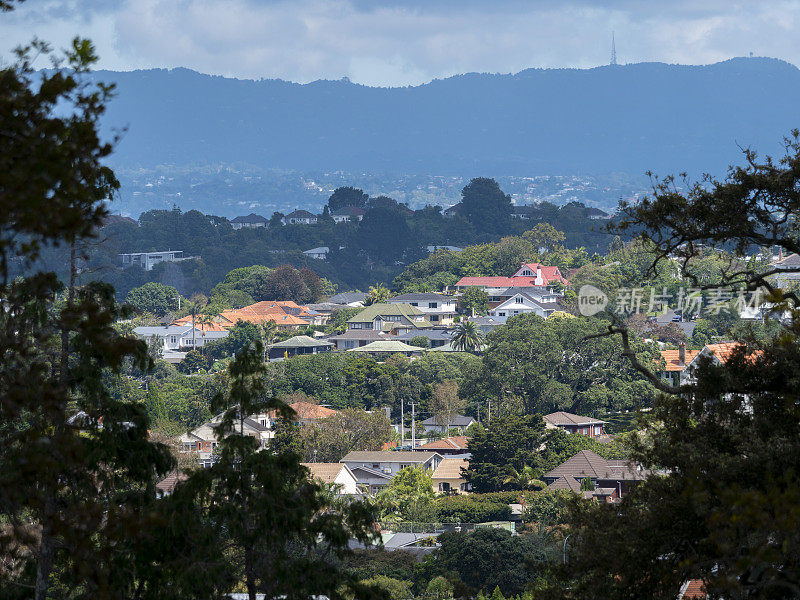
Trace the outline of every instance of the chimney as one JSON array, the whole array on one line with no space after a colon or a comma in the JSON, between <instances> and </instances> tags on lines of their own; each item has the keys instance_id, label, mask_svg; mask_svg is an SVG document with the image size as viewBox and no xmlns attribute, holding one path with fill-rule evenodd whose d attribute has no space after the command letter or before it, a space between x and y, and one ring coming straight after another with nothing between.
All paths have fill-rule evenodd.
<instances>
[{"instance_id":1,"label":"chimney","mask_svg":"<svg viewBox=\"0 0 800 600\"><path fill-rule=\"evenodd\" d=\"M778 260L781 261L783 260L783 248L781 247L779 247L779 256Z\"/></svg>"},{"instance_id":2,"label":"chimney","mask_svg":"<svg viewBox=\"0 0 800 600\"><path fill-rule=\"evenodd\" d=\"M680 365L686 365L686 344L683 342L679 343L678 356L678 361Z\"/></svg>"}]
</instances>

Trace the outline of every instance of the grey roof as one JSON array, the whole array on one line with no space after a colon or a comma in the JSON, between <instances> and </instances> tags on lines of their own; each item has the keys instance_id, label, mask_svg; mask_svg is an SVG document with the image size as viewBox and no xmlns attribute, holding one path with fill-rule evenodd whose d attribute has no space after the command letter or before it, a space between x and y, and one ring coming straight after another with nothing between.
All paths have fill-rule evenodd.
<instances>
[{"instance_id":1,"label":"grey roof","mask_svg":"<svg viewBox=\"0 0 800 600\"><path fill-rule=\"evenodd\" d=\"M263 216L252 213L246 216L237 216L229 222L233 223L267 223L270 221Z\"/></svg>"},{"instance_id":2,"label":"grey roof","mask_svg":"<svg viewBox=\"0 0 800 600\"><path fill-rule=\"evenodd\" d=\"M374 329L351 329L342 334L331 336L324 339L331 340L369 340L373 341L382 340L391 340L398 339L397 336L386 334Z\"/></svg>"},{"instance_id":3,"label":"grey roof","mask_svg":"<svg viewBox=\"0 0 800 600\"><path fill-rule=\"evenodd\" d=\"M800 269L800 255L794 253L772 264L772 267L780 269Z\"/></svg>"},{"instance_id":4,"label":"grey roof","mask_svg":"<svg viewBox=\"0 0 800 600\"><path fill-rule=\"evenodd\" d=\"M451 422L447 426L465 427L477 421L473 417L469 417L461 415L457 415L450 419ZM437 421L436 417L430 417L421 422L423 425L438 426L439 424Z\"/></svg>"},{"instance_id":5,"label":"grey roof","mask_svg":"<svg viewBox=\"0 0 800 600\"><path fill-rule=\"evenodd\" d=\"M411 293L401 294L390 298L387 302L393 303L404 302L416 302L425 301L432 302L436 301L445 302L452 302L456 300L456 297L446 295L426 292L427 293Z\"/></svg>"},{"instance_id":6,"label":"grey roof","mask_svg":"<svg viewBox=\"0 0 800 600\"><path fill-rule=\"evenodd\" d=\"M306 305L308 309L319 312L333 312L342 309L342 305L330 302L322 302L320 303L314 303Z\"/></svg>"},{"instance_id":7,"label":"grey roof","mask_svg":"<svg viewBox=\"0 0 800 600\"><path fill-rule=\"evenodd\" d=\"M579 415L563 411L558 411L543 416L543 418L546 422L556 426L563 425L599 425L604 424L607 422L597 419Z\"/></svg>"},{"instance_id":8,"label":"grey roof","mask_svg":"<svg viewBox=\"0 0 800 600\"><path fill-rule=\"evenodd\" d=\"M315 339L304 335L292 337L282 342L279 342L271 345L270 348L303 348L324 347L333 345L329 342Z\"/></svg>"},{"instance_id":9,"label":"grey roof","mask_svg":"<svg viewBox=\"0 0 800 600\"><path fill-rule=\"evenodd\" d=\"M326 246L321 246L323 247L316 247L302 252L305 254L313 254L328 253L330 249Z\"/></svg>"},{"instance_id":10,"label":"grey roof","mask_svg":"<svg viewBox=\"0 0 800 600\"><path fill-rule=\"evenodd\" d=\"M384 462L417 463L423 463L437 456L442 457L438 453L432 452L396 451L351 451L344 457L339 462L353 462L376 463Z\"/></svg>"},{"instance_id":11,"label":"grey roof","mask_svg":"<svg viewBox=\"0 0 800 600\"><path fill-rule=\"evenodd\" d=\"M409 340L418 337L424 337L433 340L441 340L450 341L453 334L453 330L447 329L440 329L415 330L404 333L397 336L397 339L402 340Z\"/></svg>"},{"instance_id":12,"label":"grey roof","mask_svg":"<svg viewBox=\"0 0 800 600\"><path fill-rule=\"evenodd\" d=\"M423 317L423 321L418 322L421 324L424 322L425 313L418 308L406 303L392 303L385 302L370 305L356 315L349 319L347 323L365 323L374 321L377 317L392 316L400 316L413 323L413 317ZM425 327L431 327L430 322Z\"/></svg>"},{"instance_id":13,"label":"grey roof","mask_svg":"<svg viewBox=\"0 0 800 600\"><path fill-rule=\"evenodd\" d=\"M328 302L339 304L347 304L353 302L362 302L367 298L367 293L361 292L345 292L334 295L328 298Z\"/></svg>"},{"instance_id":14,"label":"grey roof","mask_svg":"<svg viewBox=\"0 0 800 600\"><path fill-rule=\"evenodd\" d=\"M507 322L507 317L489 316L477 316L473 317L468 317L466 320L473 323L477 326L498 326L503 325Z\"/></svg>"},{"instance_id":15,"label":"grey roof","mask_svg":"<svg viewBox=\"0 0 800 600\"><path fill-rule=\"evenodd\" d=\"M173 326L161 327L145 326L133 328L133 331L136 335L147 336L181 335L192 330L192 325L175 325Z\"/></svg>"},{"instance_id":16,"label":"grey roof","mask_svg":"<svg viewBox=\"0 0 800 600\"><path fill-rule=\"evenodd\" d=\"M430 351L435 352L464 352L464 350L458 349L455 347L452 341L451 341L441 346L435 347L430 349ZM483 343L476 348L476 352L484 352L488 348L488 344Z\"/></svg>"},{"instance_id":17,"label":"grey roof","mask_svg":"<svg viewBox=\"0 0 800 600\"><path fill-rule=\"evenodd\" d=\"M390 353L423 352L424 348L409 345L396 339L394 340L379 340L371 342L363 346L354 348L347 350L350 352L363 352L367 353L371 352Z\"/></svg>"},{"instance_id":18,"label":"grey roof","mask_svg":"<svg viewBox=\"0 0 800 600\"><path fill-rule=\"evenodd\" d=\"M308 211L302 209L298 209L286 215L285 218L316 218L316 216Z\"/></svg>"},{"instance_id":19,"label":"grey roof","mask_svg":"<svg viewBox=\"0 0 800 600\"><path fill-rule=\"evenodd\" d=\"M556 479L560 477L572 477L579 480L587 477L604 480L629 481L637 481L645 479L650 472L633 463L621 460L606 460L590 450L582 450L572 457L554 469L543 475L548 479Z\"/></svg>"},{"instance_id":20,"label":"grey roof","mask_svg":"<svg viewBox=\"0 0 800 600\"><path fill-rule=\"evenodd\" d=\"M260 432L267 431L269 428L254 420L248 417L243 420L243 422L253 429Z\"/></svg>"}]
</instances>

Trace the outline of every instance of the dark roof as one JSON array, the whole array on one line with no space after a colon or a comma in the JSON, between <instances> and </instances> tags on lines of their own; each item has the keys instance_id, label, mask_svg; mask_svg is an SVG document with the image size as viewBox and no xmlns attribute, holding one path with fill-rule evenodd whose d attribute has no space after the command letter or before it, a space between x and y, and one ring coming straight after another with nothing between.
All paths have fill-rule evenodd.
<instances>
[{"instance_id":1,"label":"dark roof","mask_svg":"<svg viewBox=\"0 0 800 600\"><path fill-rule=\"evenodd\" d=\"M450 302L455 301L455 297L441 294L431 293L408 293L395 296L389 299L388 302L392 303L403 302L435 301L446 302Z\"/></svg>"},{"instance_id":2,"label":"dark roof","mask_svg":"<svg viewBox=\"0 0 800 600\"><path fill-rule=\"evenodd\" d=\"M255 430L260 432L267 431L269 428L254 420L250 418L246 418L242 421Z\"/></svg>"},{"instance_id":3,"label":"dark roof","mask_svg":"<svg viewBox=\"0 0 800 600\"><path fill-rule=\"evenodd\" d=\"M316 216L308 211L301 209L299 209L287 214L285 218L316 218Z\"/></svg>"},{"instance_id":4,"label":"dark roof","mask_svg":"<svg viewBox=\"0 0 800 600\"><path fill-rule=\"evenodd\" d=\"M179 472L173 472L162 480L156 484L156 488L163 493L170 494L179 482L186 480L188 476Z\"/></svg>"},{"instance_id":5,"label":"dark roof","mask_svg":"<svg viewBox=\"0 0 800 600\"><path fill-rule=\"evenodd\" d=\"M461 415L456 415L450 419L451 422L446 425L460 427L468 426L472 423L476 421L474 418ZM430 417L422 421L423 425L427 425L438 426L439 424L436 417Z\"/></svg>"},{"instance_id":6,"label":"dark roof","mask_svg":"<svg viewBox=\"0 0 800 600\"><path fill-rule=\"evenodd\" d=\"M418 337L424 337L433 340L441 340L450 341L454 331L447 329L427 329L425 330L416 330L407 332L397 336L398 339L403 340L409 340Z\"/></svg>"},{"instance_id":7,"label":"dark roof","mask_svg":"<svg viewBox=\"0 0 800 600\"><path fill-rule=\"evenodd\" d=\"M771 265L775 268L784 269L800 269L800 255L794 253L776 262Z\"/></svg>"},{"instance_id":8,"label":"dark roof","mask_svg":"<svg viewBox=\"0 0 800 600\"><path fill-rule=\"evenodd\" d=\"M544 416L543 418L546 422L556 426L563 425L596 425L605 424L606 422L601 420L562 411L558 411Z\"/></svg>"},{"instance_id":9,"label":"dark roof","mask_svg":"<svg viewBox=\"0 0 800 600\"><path fill-rule=\"evenodd\" d=\"M602 480L631 481L637 481L645 479L650 472L633 463L623 460L606 460L590 450L582 450L572 457L554 469L543 475L548 479L557 479L561 477L570 477L581 480L587 477Z\"/></svg>"},{"instance_id":10,"label":"dark roof","mask_svg":"<svg viewBox=\"0 0 800 600\"><path fill-rule=\"evenodd\" d=\"M328 302L339 304L347 304L353 302L362 302L367 298L367 293L361 292L345 292L334 295L328 298Z\"/></svg>"},{"instance_id":11,"label":"dark roof","mask_svg":"<svg viewBox=\"0 0 800 600\"><path fill-rule=\"evenodd\" d=\"M270 221L263 216L252 213L246 216L237 216L229 222L233 223L267 223Z\"/></svg>"}]
</instances>

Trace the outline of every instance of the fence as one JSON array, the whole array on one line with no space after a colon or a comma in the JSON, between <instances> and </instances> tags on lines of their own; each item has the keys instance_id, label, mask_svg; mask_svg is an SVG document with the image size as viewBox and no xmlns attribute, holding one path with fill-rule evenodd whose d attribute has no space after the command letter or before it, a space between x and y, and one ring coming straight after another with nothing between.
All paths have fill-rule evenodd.
<instances>
[{"instance_id":1,"label":"fence","mask_svg":"<svg viewBox=\"0 0 800 600\"><path fill-rule=\"evenodd\" d=\"M397 533L425 533L438 534L446 532L459 532L468 533L480 528L495 528L504 529L512 533L516 532L516 526L515 522L509 521L492 521L494 522L476 523L435 523L413 522L379 522L381 531L387 531Z\"/></svg>"}]
</instances>

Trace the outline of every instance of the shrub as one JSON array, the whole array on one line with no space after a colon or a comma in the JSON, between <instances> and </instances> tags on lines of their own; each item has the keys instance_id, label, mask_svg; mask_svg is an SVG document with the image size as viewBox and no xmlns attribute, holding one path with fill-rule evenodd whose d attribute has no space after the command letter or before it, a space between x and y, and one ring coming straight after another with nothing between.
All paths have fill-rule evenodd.
<instances>
[{"instance_id":1,"label":"shrub","mask_svg":"<svg viewBox=\"0 0 800 600\"><path fill-rule=\"evenodd\" d=\"M555 525L564 523L566 514L566 504L574 495L573 493L565 490L559 490L555 491L542 491L526 496L527 506L522 518L526 523L535 522L545 525Z\"/></svg>"},{"instance_id":2,"label":"shrub","mask_svg":"<svg viewBox=\"0 0 800 600\"><path fill-rule=\"evenodd\" d=\"M507 520L511 517L511 509L507 502L501 500L481 498L487 495L463 495L438 498L435 505L439 522L478 523Z\"/></svg>"}]
</instances>

